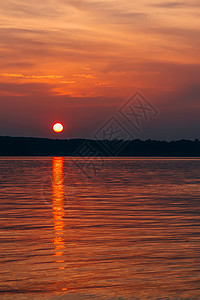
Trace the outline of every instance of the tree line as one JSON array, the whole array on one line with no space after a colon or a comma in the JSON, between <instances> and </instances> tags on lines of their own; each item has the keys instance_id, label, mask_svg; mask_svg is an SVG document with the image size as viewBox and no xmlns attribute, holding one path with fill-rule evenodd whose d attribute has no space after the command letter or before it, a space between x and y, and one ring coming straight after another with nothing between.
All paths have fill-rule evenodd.
<instances>
[{"instance_id":1,"label":"tree line","mask_svg":"<svg viewBox=\"0 0 200 300\"><path fill-rule=\"evenodd\" d=\"M133 140L102 140L78 139L57 139L22 137L16 137L2 136L0 139L0 155L3 156L84 156L92 156L96 157L101 156L177 156L196 157L200 156L200 141L196 139L195 141L187 140L168 141L146 140L135 139Z\"/></svg>"}]
</instances>

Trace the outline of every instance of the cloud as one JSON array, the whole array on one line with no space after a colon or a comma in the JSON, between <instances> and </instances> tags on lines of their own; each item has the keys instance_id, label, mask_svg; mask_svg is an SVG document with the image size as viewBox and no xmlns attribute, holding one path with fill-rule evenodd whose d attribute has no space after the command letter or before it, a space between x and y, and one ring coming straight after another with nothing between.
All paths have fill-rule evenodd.
<instances>
[{"instance_id":1,"label":"cloud","mask_svg":"<svg viewBox=\"0 0 200 300\"><path fill-rule=\"evenodd\" d=\"M32 63L28 61L24 61L14 62L14 60L11 64L11 62L6 62L8 61L4 62L4 63L2 62L1 66L1 70L6 69L6 70L11 69L29 69L29 70L33 68L35 65L35 63Z\"/></svg>"},{"instance_id":2,"label":"cloud","mask_svg":"<svg viewBox=\"0 0 200 300\"><path fill-rule=\"evenodd\" d=\"M112 84L108 82L99 82L95 84L97 85L95 86L107 86Z\"/></svg>"},{"instance_id":3,"label":"cloud","mask_svg":"<svg viewBox=\"0 0 200 300\"><path fill-rule=\"evenodd\" d=\"M97 77L91 74L75 74L72 76L76 77L80 77L88 79L93 79Z\"/></svg>"},{"instance_id":4,"label":"cloud","mask_svg":"<svg viewBox=\"0 0 200 300\"><path fill-rule=\"evenodd\" d=\"M1 6L1 10L5 12L3 14L8 15L13 17L28 18L46 19L54 17L56 15L61 14L61 10L60 12L59 9L56 4L56 1L50 1L52 2L47 1L43 1L35 0L31 2L28 2L24 0L6 0L8 1L2 3Z\"/></svg>"},{"instance_id":5,"label":"cloud","mask_svg":"<svg viewBox=\"0 0 200 300\"><path fill-rule=\"evenodd\" d=\"M200 4L199 0L182 1L181 0L179 1L168 1L170 2L166 1L161 3L161 2L154 3L150 4L151 6L161 8L167 8L172 9L188 7L199 7L200 5Z\"/></svg>"},{"instance_id":6,"label":"cloud","mask_svg":"<svg viewBox=\"0 0 200 300\"><path fill-rule=\"evenodd\" d=\"M163 8L167 8L171 9L175 8L179 8L187 5L188 4L184 1L181 2L181 1L177 2L171 2L155 3L151 4L151 6Z\"/></svg>"},{"instance_id":7,"label":"cloud","mask_svg":"<svg viewBox=\"0 0 200 300\"><path fill-rule=\"evenodd\" d=\"M61 64L68 62L80 61L82 65L83 61L89 62L96 59L106 59L109 53L113 52L115 46L117 46L118 42L106 40L102 37L94 34L86 30L72 30L71 32L61 31L56 32L52 30L47 31L44 35L39 31L36 35L35 32L30 30L29 34L23 34L23 32L17 30L1 28L0 33L1 46L0 47L2 55L2 63L5 63L5 56L7 61L15 63L17 59L21 59L23 56L26 60L30 59L32 63L35 62L35 67L39 63L52 59L55 61L61 61Z\"/></svg>"},{"instance_id":8,"label":"cloud","mask_svg":"<svg viewBox=\"0 0 200 300\"><path fill-rule=\"evenodd\" d=\"M91 70L90 69L89 67L83 67L80 69L87 71Z\"/></svg>"},{"instance_id":9,"label":"cloud","mask_svg":"<svg viewBox=\"0 0 200 300\"><path fill-rule=\"evenodd\" d=\"M63 78L63 75L30 75L18 74L2 73L4 74L0 74L0 76L6 77L17 78L33 79L58 79Z\"/></svg>"},{"instance_id":10,"label":"cloud","mask_svg":"<svg viewBox=\"0 0 200 300\"><path fill-rule=\"evenodd\" d=\"M61 81L61 83L66 84L73 84L77 82L75 81L68 81L64 80L66 81Z\"/></svg>"},{"instance_id":11,"label":"cloud","mask_svg":"<svg viewBox=\"0 0 200 300\"><path fill-rule=\"evenodd\" d=\"M16 83L0 82L0 94L6 95L19 96L24 95L28 96L36 95L41 97L50 95L51 94L52 94L53 87L54 86L47 83L20 83L22 84Z\"/></svg>"}]
</instances>

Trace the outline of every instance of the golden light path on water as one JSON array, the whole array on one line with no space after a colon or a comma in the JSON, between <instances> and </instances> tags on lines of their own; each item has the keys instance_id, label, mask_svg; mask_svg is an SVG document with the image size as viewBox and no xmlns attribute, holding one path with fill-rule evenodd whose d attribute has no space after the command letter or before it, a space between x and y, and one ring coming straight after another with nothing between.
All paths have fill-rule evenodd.
<instances>
[{"instance_id":1,"label":"golden light path on water","mask_svg":"<svg viewBox=\"0 0 200 300\"><path fill-rule=\"evenodd\" d=\"M53 208L54 230L54 239L55 251L56 263L64 263L64 261L62 258L65 247L65 241L63 237L64 223L63 218L65 214L64 207L64 198L63 169L63 157L53 157ZM61 269L65 269L64 265L57 268Z\"/></svg>"}]
</instances>

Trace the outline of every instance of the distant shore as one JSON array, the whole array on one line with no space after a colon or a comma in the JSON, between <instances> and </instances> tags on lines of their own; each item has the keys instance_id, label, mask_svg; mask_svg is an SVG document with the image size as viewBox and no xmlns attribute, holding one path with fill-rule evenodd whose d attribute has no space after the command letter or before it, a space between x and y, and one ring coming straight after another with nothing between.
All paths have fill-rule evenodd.
<instances>
[{"instance_id":1,"label":"distant shore","mask_svg":"<svg viewBox=\"0 0 200 300\"><path fill-rule=\"evenodd\" d=\"M189 157L200 157L200 141L196 139L195 141L187 140L167 141L145 140L145 141L137 139L131 140L102 140L78 139L53 139L43 138L21 137L0 136L0 156L77 156L84 157L89 156L93 157L112 156L134 156L132 157L140 156L144 156Z\"/></svg>"}]
</instances>

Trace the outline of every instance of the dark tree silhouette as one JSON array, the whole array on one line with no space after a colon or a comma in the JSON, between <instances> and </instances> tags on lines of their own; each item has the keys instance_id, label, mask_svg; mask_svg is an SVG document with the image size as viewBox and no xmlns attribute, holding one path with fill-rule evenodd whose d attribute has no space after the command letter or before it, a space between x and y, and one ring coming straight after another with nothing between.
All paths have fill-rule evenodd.
<instances>
[{"instance_id":1,"label":"dark tree silhouette","mask_svg":"<svg viewBox=\"0 0 200 300\"><path fill-rule=\"evenodd\" d=\"M200 156L200 141L196 139L195 141L186 140L170 141L166 141L146 140L144 141L137 139L129 141L117 140L106 140L100 141L84 139L64 139L66 140L58 139L35 138L23 137L7 137L2 136L0 139L0 155L3 156L177 156L196 157Z\"/></svg>"}]
</instances>

